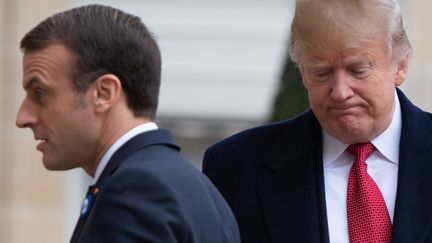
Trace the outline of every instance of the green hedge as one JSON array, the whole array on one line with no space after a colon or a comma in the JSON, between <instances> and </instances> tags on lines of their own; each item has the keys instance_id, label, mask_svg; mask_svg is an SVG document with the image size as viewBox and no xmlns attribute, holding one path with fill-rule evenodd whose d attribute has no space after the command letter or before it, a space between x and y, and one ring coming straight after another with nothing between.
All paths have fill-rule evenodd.
<instances>
[{"instance_id":1,"label":"green hedge","mask_svg":"<svg viewBox=\"0 0 432 243\"><path fill-rule=\"evenodd\" d=\"M279 85L278 91L274 101L273 108L270 119L270 121L277 121L282 120L293 117L304 111L309 108L309 104L306 90L303 86L300 73L296 65L288 58L283 71Z\"/></svg>"}]
</instances>

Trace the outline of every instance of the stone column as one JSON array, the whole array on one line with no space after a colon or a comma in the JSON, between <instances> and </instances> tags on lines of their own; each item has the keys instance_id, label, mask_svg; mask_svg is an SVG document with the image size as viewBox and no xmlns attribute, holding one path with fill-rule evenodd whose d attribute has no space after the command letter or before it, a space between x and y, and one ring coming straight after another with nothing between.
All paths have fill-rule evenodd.
<instances>
[{"instance_id":1,"label":"stone column","mask_svg":"<svg viewBox=\"0 0 432 243\"><path fill-rule=\"evenodd\" d=\"M430 111L432 111L432 29L429 27L432 22L432 1L428 0L416 0L414 1L407 1L404 4L404 11L408 35L414 50L413 56L410 63L408 78L403 86L402 86L406 93L412 101L423 109Z\"/></svg>"}]
</instances>

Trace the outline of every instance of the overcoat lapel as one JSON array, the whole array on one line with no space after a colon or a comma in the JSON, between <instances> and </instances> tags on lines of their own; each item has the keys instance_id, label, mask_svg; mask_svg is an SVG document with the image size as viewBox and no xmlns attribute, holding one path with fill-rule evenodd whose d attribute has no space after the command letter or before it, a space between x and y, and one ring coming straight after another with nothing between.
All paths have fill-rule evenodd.
<instances>
[{"instance_id":1,"label":"overcoat lapel","mask_svg":"<svg viewBox=\"0 0 432 243\"><path fill-rule=\"evenodd\" d=\"M325 204L322 159L321 130L311 111L306 113L292 125L276 144L263 163L272 171L270 176L263 178L258 185L259 197L262 205L262 209L269 229L272 243L301 242L328 242L328 234Z\"/></svg>"},{"instance_id":2,"label":"overcoat lapel","mask_svg":"<svg viewBox=\"0 0 432 243\"><path fill-rule=\"evenodd\" d=\"M401 136L399 164L398 183L393 228L393 242L426 242L426 237L431 237L432 231L432 119L432 115L428 115L410 103L406 97L398 90L398 96L401 104L402 116L402 132Z\"/></svg>"}]
</instances>

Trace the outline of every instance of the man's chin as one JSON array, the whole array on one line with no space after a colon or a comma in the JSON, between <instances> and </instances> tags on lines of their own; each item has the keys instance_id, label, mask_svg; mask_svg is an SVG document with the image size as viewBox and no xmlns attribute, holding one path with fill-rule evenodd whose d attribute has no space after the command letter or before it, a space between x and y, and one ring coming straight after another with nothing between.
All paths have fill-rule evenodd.
<instances>
[{"instance_id":1,"label":"man's chin","mask_svg":"<svg viewBox=\"0 0 432 243\"><path fill-rule=\"evenodd\" d=\"M370 141L374 138L370 136L370 132L367 126L366 126L357 120L346 120L344 121L339 121L328 127L327 132L332 136L346 144L350 144L361 143Z\"/></svg>"},{"instance_id":2,"label":"man's chin","mask_svg":"<svg viewBox=\"0 0 432 243\"><path fill-rule=\"evenodd\" d=\"M335 137L338 139L343 142L347 144L352 144L370 142L373 138L368 135L369 133L363 129L355 127L344 127L343 129L342 127L338 133L338 137Z\"/></svg>"},{"instance_id":3,"label":"man's chin","mask_svg":"<svg viewBox=\"0 0 432 243\"><path fill-rule=\"evenodd\" d=\"M73 168L71 168L65 167L65 166L58 163L46 160L43 159L43 164L46 169L50 171L63 171L68 170Z\"/></svg>"}]
</instances>

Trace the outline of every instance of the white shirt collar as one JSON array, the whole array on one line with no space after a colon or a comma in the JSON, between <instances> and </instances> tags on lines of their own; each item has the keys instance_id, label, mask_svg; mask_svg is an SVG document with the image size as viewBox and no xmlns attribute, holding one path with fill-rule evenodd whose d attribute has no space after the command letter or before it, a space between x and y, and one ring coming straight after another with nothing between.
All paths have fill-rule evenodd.
<instances>
[{"instance_id":1,"label":"white shirt collar","mask_svg":"<svg viewBox=\"0 0 432 243\"><path fill-rule=\"evenodd\" d=\"M401 110L399 100L397 94L395 94L395 107L393 117L391 122L388 128L382 133L374 139L371 142L382 155L388 160L393 163L398 164L399 158L399 148L401 132L402 125L402 121ZM323 130L323 155L324 167L332 163L338 158L339 158L349 145L345 144L333 137Z\"/></svg>"},{"instance_id":2,"label":"white shirt collar","mask_svg":"<svg viewBox=\"0 0 432 243\"><path fill-rule=\"evenodd\" d=\"M98 179L102 173L108 162L114 153L123 145L129 140L133 137L139 134L150 131L158 129L157 125L153 122L147 122L149 123L144 123L136 127L131 129L114 142L103 156L101 160L99 161L95 174L94 178L94 182L97 182Z\"/></svg>"}]
</instances>

